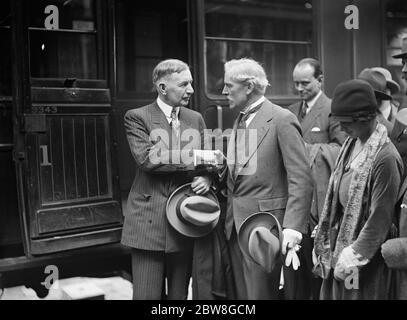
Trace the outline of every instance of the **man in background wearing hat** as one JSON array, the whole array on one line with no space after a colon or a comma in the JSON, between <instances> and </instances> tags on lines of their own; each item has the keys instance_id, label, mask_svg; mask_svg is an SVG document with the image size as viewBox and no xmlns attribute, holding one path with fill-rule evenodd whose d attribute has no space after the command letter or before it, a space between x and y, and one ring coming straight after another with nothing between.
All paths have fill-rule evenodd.
<instances>
[{"instance_id":1,"label":"man in background wearing hat","mask_svg":"<svg viewBox=\"0 0 407 320\"><path fill-rule=\"evenodd\" d=\"M393 96L400 91L400 85L392 79L390 71L384 68L380 67L375 67L371 70L379 72L385 77L386 83L385 93L390 96L391 100L383 100L379 106L379 110L384 120L390 122L391 128L393 128L396 118L399 106L399 104L397 101L393 100ZM388 132L391 133L392 130Z\"/></svg>"},{"instance_id":2,"label":"man in background wearing hat","mask_svg":"<svg viewBox=\"0 0 407 320\"><path fill-rule=\"evenodd\" d=\"M397 107L393 104L391 102L392 99L391 92L388 86L394 83L387 81L385 74L387 70L383 68L364 68L360 73L357 78L367 82L371 85L374 91L378 107L378 121L383 124L386 128L389 136L391 135L396 117L397 111Z\"/></svg>"},{"instance_id":3,"label":"man in background wearing hat","mask_svg":"<svg viewBox=\"0 0 407 320\"><path fill-rule=\"evenodd\" d=\"M264 97L268 82L265 72L259 63L251 59L239 59L225 62L224 88L222 93L228 98L230 108L238 108L240 113L235 123L229 140L227 152L227 162L228 172L226 180L228 199L225 226L225 231L231 256L232 268L238 299L278 299L281 262L277 262L275 267L270 273L243 253L238 241L239 230L244 220L254 213L261 211L272 213L279 221L283 228L282 253L297 251L300 247L303 234L307 234L312 194L312 179L299 123L292 113L272 103ZM292 261L286 261L290 265Z\"/></svg>"},{"instance_id":4,"label":"man in background wearing hat","mask_svg":"<svg viewBox=\"0 0 407 320\"><path fill-rule=\"evenodd\" d=\"M310 231L304 236L302 249L299 253L300 265L299 269L285 268L285 276L294 279L284 285L284 294L286 299L301 299L318 298L319 294L320 281L313 276L312 271L313 265L311 255L313 246L311 236L313 230L317 224L323 208L328 182L341 146L347 136L341 129L339 122L332 119L329 115L331 111L331 101L322 90L323 80L323 72L319 61L312 58L306 58L299 61L296 65L293 72L293 82L302 100L289 106L288 109L296 115L300 123L309 158L309 164L312 170L314 181L313 198L310 215Z\"/></svg>"},{"instance_id":5,"label":"man in background wearing hat","mask_svg":"<svg viewBox=\"0 0 407 320\"><path fill-rule=\"evenodd\" d=\"M403 160L404 168L404 176L407 176L407 121L401 117L397 117L390 137L400 154ZM402 59L402 78L407 82L407 37L402 39L402 48L401 53L393 56L393 58L398 58ZM406 108L407 97L404 95L404 100L399 108L399 111Z\"/></svg>"},{"instance_id":6,"label":"man in background wearing hat","mask_svg":"<svg viewBox=\"0 0 407 320\"><path fill-rule=\"evenodd\" d=\"M381 249L382 255L386 263L389 268L397 270L396 277L396 290L395 294L397 299L407 300L407 217L407 178L405 178L398 195L398 202L396 206L396 212L398 220L398 238L388 240L383 244ZM402 157L404 164L404 176L406 176L407 156L407 122L402 119L403 123L397 119L393 130L392 139ZM402 52L399 54L392 57L397 58L401 58L403 67L402 70L402 78L407 81L407 37L402 39Z\"/></svg>"},{"instance_id":7,"label":"man in background wearing hat","mask_svg":"<svg viewBox=\"0 0 407 320\"><path fill-rule=\"evenodd\" d=\"M193 241L172 228L166 218L166 203L172 192L180 186L192 180L193 163L189 157L184 157L193 149L202 149L205 125L203 118L199 113L186 108L193 93L191 73L187 64L179 60L171 59L160 62L153 71L153 82L158 94L157 100L146 106L130 110L125 114L124 121L129 146L135 162L136 175L128 198L122 234L122 244L132 247L133 299L162 299L165 295L165 279L167 279L168 299L186 299L191 271ZM211 185L211 179L207 176L194 177L191 185L192 191L197 194L207 194ZM195 129L200 135L199 140L185 141L179 138L186 129ZM184 148L188 142L188 149Z\"/></svg>"}]
</instances>

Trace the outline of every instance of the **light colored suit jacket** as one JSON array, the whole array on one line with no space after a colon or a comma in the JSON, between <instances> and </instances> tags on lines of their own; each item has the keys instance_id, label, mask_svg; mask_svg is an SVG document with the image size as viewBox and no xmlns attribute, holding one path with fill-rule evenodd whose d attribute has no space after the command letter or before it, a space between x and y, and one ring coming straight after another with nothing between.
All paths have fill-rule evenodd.
<instances>
[{"instance_id":1,"label":"light colored suit jacket","mask_svg":"<svg viewBox=\"0 0 407 320\"><path fill-rule=\"evenodd\" d=\"M167 161L157 162L155 158L151 157L152 151L159 146L162 155L171 149L167 138L155 136L151 137L151 133L158 129L162 133L167 133L170 138L171 128L164 114L155 102L144 107L130 110L125 114L124 121L129 146L135 162L136 174L128 199L122 234L122 244L139 249L170 252L182 251L193 245L193 241L177 232L169 224L166 217L166 204L169 197L174 190L181 185L190 182L192 178L191 172L194 168L193 163L180 162L170 156ZM200 134L199 140L193 138L192 142L187 141L181 142L181 149L188 145L188 150L197 149L203 149L203 143L205 124L201 115L195 111L181 107L179 116L181 135L188 129L196 129Z\"/></svg>"},{"instance_id":2,"label":"light colored suit jacket","mask_svg":"<svg viewBox=\"0 0 407 320\"><path fill-rule=\"evenodd\" d=\"M323 92L309 112L304 118L301 125L304 141L311 144L320 143L325 143L336 144L341 146L345 140L347 136L341 129L338 121L334 121L329 115L331 112L331 100ZM288 109L298 117L302 104L302 100L289 106Z\"/></svg>"},{"instance_id":3,"label":"light colored suit jacket","mask_svg":"<svg viewBox=\"0 0 407 320\"><path fill-rule=\"evenodd\" d=\"M227 178L228 199L225 228L227 238L229 240L234 226L238 232L243 220L253 213L261 211L270 212L276 216L284 228L290 228L303 233L307 233L312 192L312 179L300 126L297 119L291 112L271 103L267 98L245 131L254 134L256 142L245 150L245 142L236 133L237 124L236 121L228 145L228 166L229 172ZM233 173L235 159L245 165L234 177Z\"/></svg>"}]
</instances>

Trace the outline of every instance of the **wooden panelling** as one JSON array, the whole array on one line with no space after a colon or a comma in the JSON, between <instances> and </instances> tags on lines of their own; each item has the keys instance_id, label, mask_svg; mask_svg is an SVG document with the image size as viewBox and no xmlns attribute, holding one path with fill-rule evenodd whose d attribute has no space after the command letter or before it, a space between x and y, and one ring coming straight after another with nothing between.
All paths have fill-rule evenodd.
<instances>
[{"instance_id":1,"label":"wooden panelling","mask_svg":"<svg viewBox=\"0 0 407 320\"><path fill-rule=\"evenodd\" d=\"M321 0L319 5L320 9L318 13L319 19L319 27L320 37L319 42L321 46L321 55L320 59L322 64L325 78L325 92L331 97L334 89L339 82L350 79L352 75L353 64L352 51L352 31L345 29L344 22L346 17L344 12L345 8L350 2L346 0L339 0L331 1Z\"/></svg>"},{"instance_id":2,"label":"wooden panelling","mask_svg":"<svg viewBox=\"0 0 407 320\"><path fill-rule=\"evenodd\" d=\"M38 135L35 148L38 153L39 167L41 204L45 205L89 199L98 199L112 196L110 161L110 142L108 136L108 120L106 115L73 116L47 116L47 133Z\"/></svg>"},{"instance_id":3,"label":"wooden panelling","mask_svg":"<svg viewBox=\"0 0 407 320\"><path fill-rule=\"evenodd\" d=\"M73 103L77 102L102 103L110 102L110 89L93 89L71 88L52 88L32 87L31 92L31 97L33 102L57 102L55 101L73 102Z\"/></svg>"},{"instance_id":4,"label":"wooden panelling","mask_svg":"<svg viewBox=\"0 0 407 320\"><path fill-rule=\"evenodd\" d=\"M36 255L52 253L67 250L82 248L110 243L119 242L121 237L121 226L116 228L112 228L81 233L76 233L71 235L63 236L52 237L47 239L32 240L30 244L30 250L31 254Z\"/></svg>"},{"instance_id":5,"label":"wooden panelling","mask_svg":"<svg viewBox=\"0 0 407 320\"><path fill-rule=\"evenodd\" d=\"M325 77L325 90L328 96L332 96L333 91L337 84L343 81L355 78L363 68L377 66L381 65L382 57L382 24L383 14L380 4L380 0L357 0L353 1L341 0L329 1L321 0L319 3L319 10L318 14L321 51L321 60ZM355 5L359 10L359 29L347 29L344 24L346 17L350 14L345 14L345 8L349 5Z\"/></svg>"},{"instance_id":6,"label":"wooden panelling","mask_svg":"<svg viewBox=\"0 0 407 320\"><path fill-rule=\"evenodd\" d=\"M356 76L365 68L379 66L381 65L383 48L384 43L382 38L383 22L383 17L384 13L380 5L380 0L357 0L353 2L359 9L359 30L354 30L354 35L355 39L354 43L355 61L355 66Z\"/></svg>"},{"instance_id":7,"label":"wooden panelling","mask_svg":"<svg viewBox=\"0 0 407 320\"><path fill-rule=\"evenodd\" d=\"M13 143L13 132L12 123L13 125L12 118L12 110L11 101L0 101L0 146L3 145L8 145Z\"/></svg>"},{"instance_id":8,"label":"wooden panelling","mask_svg":"<svg viewBox=\"0 0 407 320\"><path fill-rule=\"evenodd\" d=\"M12 157L12 151L11 150L0 150L0 191L0 246L21 243L20 228L20 224L18 212L16 178L14 164ZM0 248L0 255L2 255L2 251Z\"/></svg>"},{"instance_id":9,"label":"wooden panelling","mask_svg":"<svg viewBox=\"0 0 407 320\"><path fill-rule=\"evenodd\" d=\"M107 202L93 204L87 204L78 206L45 210L41 210L37 211L39 236L48 233L63 231L64 233L73 231L78 232L80 229L92 227L99 227L105 225L118 224L122 221L110 213L120 210L119 203L115 201Z\"/></svg>"}]
</instances>

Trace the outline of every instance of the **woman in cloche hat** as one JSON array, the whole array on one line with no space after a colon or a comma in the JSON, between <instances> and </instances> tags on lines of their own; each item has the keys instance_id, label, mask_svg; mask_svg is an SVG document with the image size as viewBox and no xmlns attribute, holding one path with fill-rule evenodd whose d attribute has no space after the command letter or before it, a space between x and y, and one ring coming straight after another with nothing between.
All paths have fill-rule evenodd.
<instances>
[{"instance_id":1,"label":"woman in cloche hat","mask_svg":"<svg viewBox=\"0 0 407 320\"><path fill-rule=\"evenodd\" d=\"M392 299L389 288L392 274L385 264L379 250L381 245L390 235L395 205L402 172L402 164L400 156L388 136L385 127L376 120L377 104L373 89L366 81L358 79L341 83L335 88L330 115L339 121L343 129L349 136L342 147L334 171L331 176L323 210L318 226L315 239L315 260L314 273L323 278L320 299Z\"/></svg>"}]
</instances>

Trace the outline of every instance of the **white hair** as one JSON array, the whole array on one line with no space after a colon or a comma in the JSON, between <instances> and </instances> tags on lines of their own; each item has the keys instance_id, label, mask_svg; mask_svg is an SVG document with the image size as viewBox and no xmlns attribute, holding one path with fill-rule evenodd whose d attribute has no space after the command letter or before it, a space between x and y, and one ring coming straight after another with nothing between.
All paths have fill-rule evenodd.
<instances>
[{"instance_id":1,"label":"white hair","mask_svg":"<svg viewBox=\"0 0 407 320\"><path fill-rule=\"evenodd\" d=\"M233 81L238 82L248 82L252 83L256 91L264 95L266 88L269 84L266 74L262 66L256 61L252 59L246 58L240 59L234 59L229 61L225 63L225 73L229 73L228 74Z\"/></svg>"}]
</instances>

